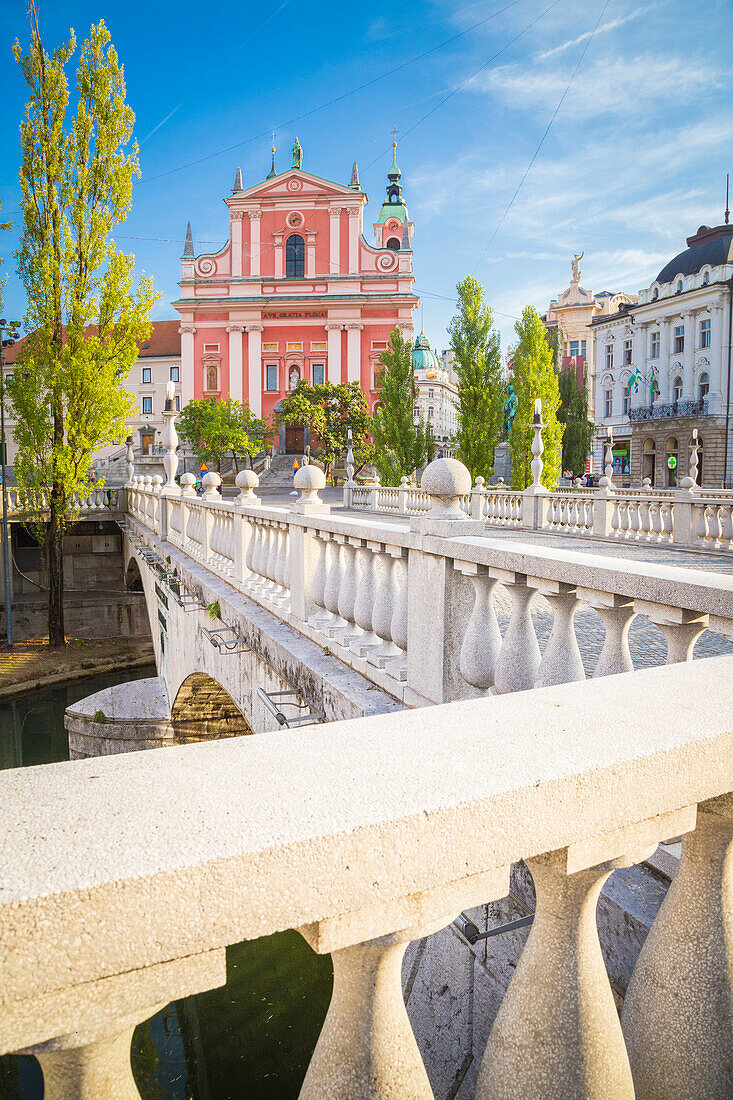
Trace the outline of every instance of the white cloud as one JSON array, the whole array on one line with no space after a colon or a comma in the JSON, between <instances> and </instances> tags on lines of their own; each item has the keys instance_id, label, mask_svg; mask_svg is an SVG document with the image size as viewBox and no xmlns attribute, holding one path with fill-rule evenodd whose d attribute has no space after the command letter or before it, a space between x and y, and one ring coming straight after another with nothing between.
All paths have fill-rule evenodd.
<instances>
[{"instance_id":1,"label":"white cloud","mask_svg":"<svg viewBox=\"0 0 733 1100\"><path fill-rule=\"evenodd\" d=\"M633 58L604 58L580 70L563 105L562 118L589 119L612 115L648 114L651 106L663 102L680 102L703 90L720 83L722 78L709 63L699 62L690 57L640 55ZM541 68L537 66L509 65L482 73L467 84L467 89L495 95L512 106L534 111L539 108L549 116L568 84L568 71L564 68Z\"/></svg>"},{"instance_id":2,"label":"white cloud","mask_svg":"<svg viewBox=\"0 0 733 1100\"><path fill-rule=\"evenodd\" d=\"M537 60L546 60L589 39L614 30L633 20L637 19L644 15L658 5L650 4L643 8L636 9L627 15L601 25L594 31L590 30L553 48L540 53Z\"/></svg>"}]
</instances>

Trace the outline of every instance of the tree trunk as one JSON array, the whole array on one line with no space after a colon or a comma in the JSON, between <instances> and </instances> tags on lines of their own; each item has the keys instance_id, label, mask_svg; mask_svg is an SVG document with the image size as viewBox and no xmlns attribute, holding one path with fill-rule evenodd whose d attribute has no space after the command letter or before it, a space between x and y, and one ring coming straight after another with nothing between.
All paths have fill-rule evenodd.
<instances>
[{"instance_id":1,"label":"tree trunk","mask_svg":"<svg viewBox=\"0 0 733 1100\"><path fill-rule=\"evenodd\" d=\"M50 512L46 548L46 553L49 583L48 614L48 623L49 645L57 648L65 646L63 552L63 537L62 510L59 499L59 486L53 485L51 491Z\"/></svg>"}]
</instances>

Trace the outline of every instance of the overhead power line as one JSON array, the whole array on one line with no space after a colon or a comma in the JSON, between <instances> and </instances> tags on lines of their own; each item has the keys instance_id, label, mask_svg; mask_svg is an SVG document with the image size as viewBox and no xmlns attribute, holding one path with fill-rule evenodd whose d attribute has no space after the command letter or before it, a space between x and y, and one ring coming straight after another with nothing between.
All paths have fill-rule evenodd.
<instances>
[{"instance_id":1,"label":"overhead power line","mask_svg":"<svg viewBox=\"0 0 733 1100\"><path fill-rule=\"evenodd\" d=\"M605 0L602 10L577 62L565 89L523 175L513 195L503 213L471 274L475 274L490 248L500 228L512 207L531 169L537 158L555 120L578 72L609 4L611 0Z\"/></svg>"}]
</instances>

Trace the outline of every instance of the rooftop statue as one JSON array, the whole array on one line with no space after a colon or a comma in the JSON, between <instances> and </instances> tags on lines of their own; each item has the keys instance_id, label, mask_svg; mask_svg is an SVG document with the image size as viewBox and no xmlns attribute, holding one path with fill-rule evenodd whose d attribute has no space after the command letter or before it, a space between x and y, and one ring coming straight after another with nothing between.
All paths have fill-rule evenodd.
<instances>
[{"instance_id":1,"label":"rooftop statue","mask_svg":"<svg viewBox=\"0 0 733 1100\"><path fill-rule=\"evenodd\" d=\"M574 258L571 262L573 281L575 282L579 282L581 277L581 273L579 264L584 255L584 250L579 254L574 254Z\"/></svg>"},{"instance_id":2,"label":"rooftop statue","mask_svg":"<svg viewBox=\"0 0 733 1100\"><path fill-rule=\"evenodd\" d=\"M503 415L502 436L507 437L511 434L518 401L517 395L514 390L513 384L509 383L507 390L507 396L504 403Z\"/></svg>"},{"instance_id":3,"label":"rooftop statue","mask_svg":"<svg viewBox=\"0 0 733 1100\"><path fill-rule=\"evenodd\" d=\"M302 148L296 135L296 137L292 149L292 168L300 169L302 165Z\"/></svg>"}]
</instances>

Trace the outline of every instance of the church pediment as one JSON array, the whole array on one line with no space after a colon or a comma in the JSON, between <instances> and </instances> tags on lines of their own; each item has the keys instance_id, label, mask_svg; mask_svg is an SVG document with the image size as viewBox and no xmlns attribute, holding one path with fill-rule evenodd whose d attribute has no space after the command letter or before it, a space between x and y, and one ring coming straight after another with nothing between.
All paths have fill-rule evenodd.
<instances>
[{"instance_id":1,"label":"church pediment","mask_svg":"<svg viewBox=\"0 0 733 1100\"><path fill-rule=\"evenodd\" d=\"M240 192L228 200L229 205L235 208L241 203L253 198L261 199L284 199L291 200L295 197L326 197L330 196L358 201L363 193L306 172L301 169L290 169Z\"/></svg>"}]
</instances>

